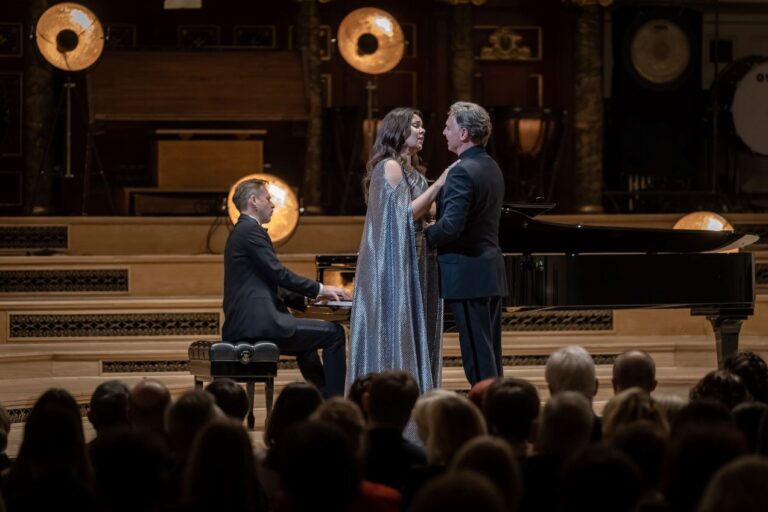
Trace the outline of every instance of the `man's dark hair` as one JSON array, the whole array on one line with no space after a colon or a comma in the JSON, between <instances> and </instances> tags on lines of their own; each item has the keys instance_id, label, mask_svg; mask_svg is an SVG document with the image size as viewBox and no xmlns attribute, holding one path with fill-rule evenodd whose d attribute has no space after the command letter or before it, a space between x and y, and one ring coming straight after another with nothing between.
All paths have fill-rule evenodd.
<instances>
[{"instance_id":1,"label":"man's dark hair","mask_svg":"<svg viewBox=\"0 0 768 512\"><path fill-rule=\"evenodd\" d=\"M744 384L738 376L726 370L717 370L707 373L690 391L690 401L693 402L704 400L710 400L717 401L725 405L730 411L737 405L750 399L749 392Z\"/></svg>"},{"instance_id":2,"label":"man's dark hair","mask_svg":"<svg viewBox=\"0 0 768 512\"><path fill-rule=\"evenodd\" d=\"M110 380L100 384L94 391L91 397L87 416L97 433L101 433L106 429L125 426L129 425L128 416L128 405L129 389L126 383L119 380Z\"/></svg>"},{"instance_id":3,"label":"man's dark hair","mask_svg":"<svg viewBox=\"0 0 768 512\"><path fill-rule=\"evenodd\" d=\"M411 375L402 371L388 371L373 376L368 393L368 414L370 419L376 423L395 426L402 428L406 425L409 419L414 405L419 395L419 389L417 383Z\"/></svg>"},{"instance_id":4,"label":"man's dark hair","mask_svg":"<svg viewBox=\"0 0 768 512\"><path fill-rule=\"evenodd\" d=\"M243 421L248 414L249 404L248 397L244 389L238 383L231 379L225 378L213 380L204 390L213 395L216 403L221 410L228 416Z\"/></svg>"},{"instance_id":5,"label":"man's dark hair","mask_svg":"<svg viewBox=\"0 0 768 512\"><path fill-rule=\"evenodd\" d=\"M505 439L513 444L524 442L530 438L534 421L538 418L540 409L540 400L536 387L526 380L512 377L495 379L488 389L485 395L483 411L490 433Z\"/></svg>"}]
</instances>

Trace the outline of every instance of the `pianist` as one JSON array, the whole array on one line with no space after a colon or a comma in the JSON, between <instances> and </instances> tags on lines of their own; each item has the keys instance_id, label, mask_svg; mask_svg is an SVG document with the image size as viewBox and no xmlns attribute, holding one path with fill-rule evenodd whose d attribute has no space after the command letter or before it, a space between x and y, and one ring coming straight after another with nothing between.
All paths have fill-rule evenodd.
<instances>
[{"instance_id":1,"label":"pianist","mask_svg":"<svg viewBox=\"0 0 768 512\"><path fill-rule=\"evenodd\" d=\"M226 244L224 260L225 267L223 308L225 315L222 336L226 342L267 340L272 341L279 347L281 354L295 355L303 377L318 387L325 396L343 395L345 376L345 335L342 326L320 320L295 318L287 311L286 302L299 300L305 303L310 299L349 300L349 294L341 288L321 284L293 273L280 263L266 229L261 225L270 222L274 208L264 180L253 179L242 182L236 189L232 200L241 214ZM318 355L318 349L323 349L323 364Z\"/></svg>"}]
</instances>

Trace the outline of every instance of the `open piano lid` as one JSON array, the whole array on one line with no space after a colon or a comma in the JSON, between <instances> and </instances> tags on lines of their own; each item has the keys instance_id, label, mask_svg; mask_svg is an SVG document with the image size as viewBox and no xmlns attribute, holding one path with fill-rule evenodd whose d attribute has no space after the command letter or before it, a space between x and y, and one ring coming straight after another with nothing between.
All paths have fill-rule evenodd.
<instances>
[{"instance_id":1,"label":"open piano lid","mask_svg":"<svg viewBox=\"0 0 768 512\"><path fill-rule=\"evenodd\" d=\"M528 211L536 215L548 210L547 205L505 205L502 214L499 232L499 242L503 252L528 254L541 253L563 254L616 253L697 253L716 252L743 248L756 242L760 238L753 234L725 231L710 231L615 227L559 224L535 219L521 212Z\"/></svg>"}]
</instances>

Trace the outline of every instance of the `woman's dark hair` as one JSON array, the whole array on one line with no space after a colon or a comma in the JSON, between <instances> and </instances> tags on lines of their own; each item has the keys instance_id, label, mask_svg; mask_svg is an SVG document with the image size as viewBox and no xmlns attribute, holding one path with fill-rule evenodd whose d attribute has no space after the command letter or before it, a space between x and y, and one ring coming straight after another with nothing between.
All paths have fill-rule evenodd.
<instances>
[{"instance_id":1,"label":"woman's dark hair","mask_svg":"<svg viewBox=\"0 0 768 512\"><path fill-rule=\"evenodd\" d=\"M269 451L266 462L269 467L275 468L278 460L278 455L275 450L281 438L290 426L305 420L319 407L323 399L318 389L311 384L303 382L294 382L287 385L279 395L269 417L268 417L264 435L264 441Z\"/></svg>"},{"instance_id":2,"label":"woman's dark hair","mask_svg":"<svg viewBox=\"0 0 768 512\"><path fill-rule=\"evenodd\" d=\"M725 369L739 376L750 392L754 400L761 402L768 403L768 366L763 358L751 351L743 351L726 358L723 364Z\"/></svg>"},{"instance_id":3,"label":"woman's dark hair","mask_svg":"<svg viewBox=\"0 0 768 512\"><path fill-rule=\"evenodd\" d=\"M267 509L265 497L257 477L256 463L250 439L242 424L232 419L227 418L213 421L204 427L198 436L193 446L189 464L185 475L183 500L188 509L197 511L220 510L251 512Z\"/></svg>"},{"instance_id":4,"label":"woman's dark hair","mask_svg":"<svg viewBox=\"0 0 768 512\"><path fill-rule=\"evenodd\" d=\"M413 155L409 163L402 157L401 152L406 140L410 134L412 119L415 114L423 120L424 117L420 111L409 107L399 107L388 112L379 125L369 159L366 166L366 174L362 181L363 192L367 202L369 188L373 170L377 164L383 160L394 159L404 168L413 168L423 173L424 169L418 155Z\"/></svg>"},{"instance_id":5,"label":"woman's dark hair","mask_svg":"<svg viewBox=\"0 0 768 512\"><path fill-rule=\"evenodd\" d=\"M739 376L727 370L716 370L708 373L695 385L691 389L689 395L690 402L694 402L704 400L710 400L717 401L725 405L730 411L737 405L750 399L750 395L748 390Z\"/></svg>"}]
</instances>

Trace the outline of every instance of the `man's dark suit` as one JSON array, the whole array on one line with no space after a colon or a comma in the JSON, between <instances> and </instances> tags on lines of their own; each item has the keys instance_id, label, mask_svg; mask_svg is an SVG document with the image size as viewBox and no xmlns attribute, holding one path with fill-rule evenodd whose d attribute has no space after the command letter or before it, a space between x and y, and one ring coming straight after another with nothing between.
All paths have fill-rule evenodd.
<instances>
[{"instance_id":1,"label":"man's dark suit","mask_svg":"<svg viewBox=\"0 0 768 512\"><path fill-rule=\"evenodd\" d=\"M345 374L345 335L342 327L333 323L316 320L293 318L286 306L286 300L292 306L304 305L304 297L316 298L320 290L320 284L291 272L280 263L266 230L252 217L242 214L228 239L225 250L224 308L225 316L222 337L226 341L249 340L270 340L277 344L283 354L296 355L298 364L304 378L318 386L327 395L343 395ZM323 349L323 365L317 354L317 349Z\"/></svg>"},{"instance_id":2,"label":"man's dark suit","mask_svg":"<svg viewBox=\"0 0 768 512\"><path fill-rule=\"evenodd\" d=\"M461 161L449 173L440 195L437 221L426 233L429 244L438 248L441 295L452 312L459 330L461 351L466 376L471 384L502 374L501 349L501 302L507 291L504 260L498 242L498 233L504 190L504 180L498 165L481 146L473 146L459 155Z\"/></svg>"}]
</instances>

